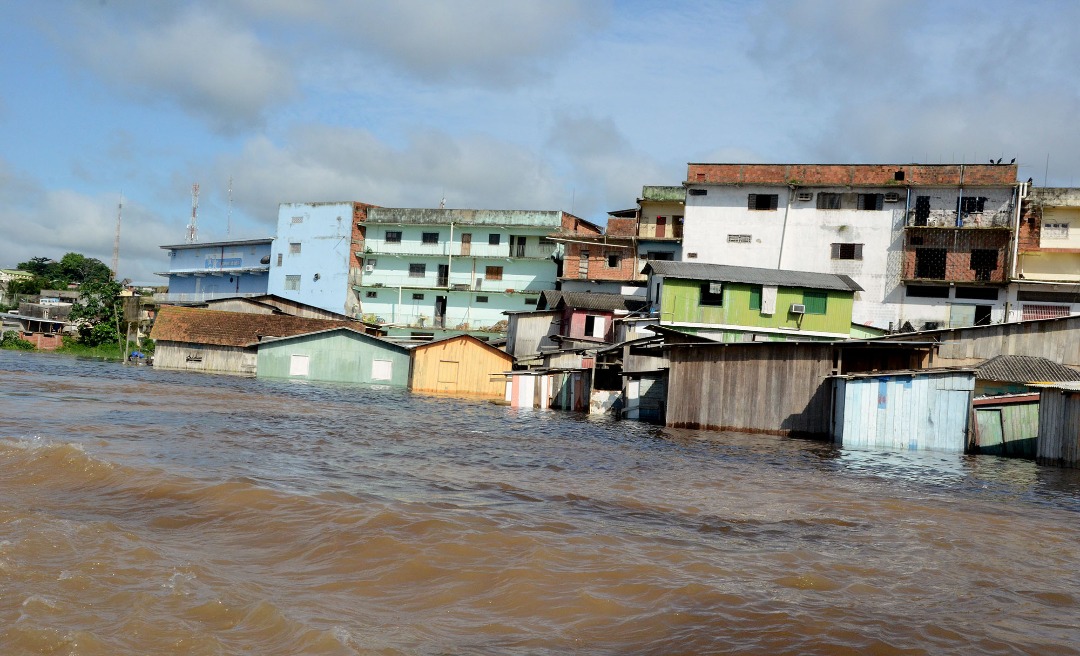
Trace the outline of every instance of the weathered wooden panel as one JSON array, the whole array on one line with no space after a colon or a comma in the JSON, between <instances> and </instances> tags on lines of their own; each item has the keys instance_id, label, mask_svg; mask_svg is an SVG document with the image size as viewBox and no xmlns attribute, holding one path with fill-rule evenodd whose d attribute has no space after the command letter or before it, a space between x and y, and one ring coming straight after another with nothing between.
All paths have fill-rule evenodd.
<instances>
[{"instance_id":1,"label":"weathered wooden panel","mask_svg":"<svg viewBox=\"0 0 1080 656\"><path fill-rule=\"evenodd\" d=\"M500 399L505 395L505 378L499 374L512 369L513 357L466 335L456 337L415 347L412 353L412 378L409 389L419 392L471 396L483 398Z\"/></svg>"},{"instance_id":2,"label":"weathered wooden panel","mask_svg":"<svg viewBox=\"0 0 1080 656\"><path fill-rule=\"evenodd\" d=\"M251 348L196 344L158 340L155 345L154 366L159 369L197 371L209 373L255 376L257 368L257 351Z\"/></svg>"},{"instance_id":3,"label":"weathered wooden panel","mask_svg":"<svg viewBox=\"0 0 1080 656\"><path fill-rule=\"evenodd\" d=\"M1072 390L1054 387L1049 387L1042 391L1039 406L1039 430L1036 447L1037 459L1040 464L1057 465L1068 467L1080 467L1080 390Z\"/></svg>"},{"instance_id":4,"label":"weathered wooden panel","mask_svg":"<svg viewBox=\"0 0 1080 656\"><path fill-rule=\"evenodd\" d=\"M847 446L907 449L963 450L967 445L968 421L974 378L973 372L959 372L946 374L923 372L874 376L852 376L838 379L834 386L836 394L843 394L843 400L835 405L834 440Z\"/></svg>"},{"instance_id":5,"label":"weathered wooden panel","mask_svg":"<svg viewBox=\"0 0 1080 656\"><path fill-rule=\"evenodd\" d=\"M1022 355L1047 358L1070 366L1080 366L1080 315L1060 319L1000 324L918 334L899 335L888 338L906 341L940 341L940 347L933 366L937 367L976 364L999 355Z\"/></svg>"},{"instance_id":6,"label":"weathered wooden panel","mask_svg":"<svg viewBox=\"0 0 1080 656\"><path fill-rule=\"evenodd\" d=\"M409 353L403 347L346 329L340 329L263 342L258 347L259 378L300 378L319 381L407 386L409 377ZM299 375L289 370L293 355L307 357L309 362L308 372Z\"/></svg>"},{"instance_id":7,"label":"weathered wooden panel","mask_svg":"<svg viewBox=\"0 0 1080 656\"><path fill-rule=\"evenodd\" d=\"M826 344L787 343L783 344L741 344L693 347L676 347L671 349L667 403L667 426L817 436L827 436L829 431L830 388L824 383L832 367L832 347Z\"/></svg>"}]
</instances>

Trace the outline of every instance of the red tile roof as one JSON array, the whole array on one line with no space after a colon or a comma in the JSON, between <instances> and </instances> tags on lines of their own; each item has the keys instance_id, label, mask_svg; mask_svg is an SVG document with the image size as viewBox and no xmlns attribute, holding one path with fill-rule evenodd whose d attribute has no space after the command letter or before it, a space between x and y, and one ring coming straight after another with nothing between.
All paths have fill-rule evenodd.
<instances>
[{"instance_id":1,"label":"red tile roof","mask_svg":"<svg viewBox=\"0 0 1080 656\"><path fill-rule=\"evenodd\" d=\"M285 337L339 327L348 327L363 333L363 324L356 321L330 320L298 317L285 315L243 313L174 306L163 306L158 312L150 335L151 339L157 340L243 347L267 337Z\"/></svg>"}]
</instances>

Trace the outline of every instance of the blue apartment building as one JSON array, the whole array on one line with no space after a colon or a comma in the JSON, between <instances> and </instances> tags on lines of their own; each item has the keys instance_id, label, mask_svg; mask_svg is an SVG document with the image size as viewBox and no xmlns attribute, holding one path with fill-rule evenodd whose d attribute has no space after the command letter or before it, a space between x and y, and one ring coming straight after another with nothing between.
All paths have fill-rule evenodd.
<instances>
[{"instance_id":1,"label":"blue apartment building","mask_svg":"<svg viewBox=\"0 0 1080 656\"><path fill-rule=\"evenodd\" d=\"M155 295L155 301L174 304L196 304L220 298L240 296L254 296L267 294L273 238L182 244L160 246L169 252L169 271L156 274L168 278L168 293Z\"/></svg>"}]
</instances>

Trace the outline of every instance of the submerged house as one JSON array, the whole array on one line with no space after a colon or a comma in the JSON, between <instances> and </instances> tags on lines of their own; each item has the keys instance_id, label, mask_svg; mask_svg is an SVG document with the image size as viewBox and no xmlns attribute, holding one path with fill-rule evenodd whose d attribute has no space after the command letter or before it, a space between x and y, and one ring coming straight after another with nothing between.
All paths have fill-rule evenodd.
<instances>
[{"instance_id":1,"label":"submerged house","mask_svg":"<svg viewBox=\"0 0 1080 656\"><path fill-rule=\"evenodd\" d=\"M862 289L855 281L845 275L673 261L649 261L642 271L649 275L648 296L651 310L661 326L668 326L722 342L761 341L818 341L847 339L851 336L854 295Z\"/></svg>"},{"instance_id":2,"label":"submerged house","mask_svg":"<svg viewBox=\"0 0 1080 656\"><path fill-rule=\"evenodd\" d=\"M388 385L402 387L408 386L410 357L408 348L363 332L358 326L341 326L284 337L263 338L258 345L258 378L283 378L315 381Z\"/></svg>"},{"instance_id":3,"label":"submerged house","mask_svg":"<svg viewBox=\"0 0 1080 656\"><path fill-rule=\"evenodd\" d=\"M339 327L359 327L363 324L353 321L335 321L274 314L258 314L222 311L178 306L164 306L158 312L150 336L155 342L154 364L156 368L252 376L256 375L259 343L264 338L290 336Z\"/></svg>"},{"instance_id":4,"label":"submerged house","mask_svg":"<svg viewBox=\"0 0 1080 656\"><path fill-rule=\"evenodd\" d=\"M504 398L506 382L502 372L511 370L514 360L511 355L473 336L463 334L420 344L412 348L411 373L409 387L411 391L417 392L494 399Z\"/></svg>"}]
</instances>

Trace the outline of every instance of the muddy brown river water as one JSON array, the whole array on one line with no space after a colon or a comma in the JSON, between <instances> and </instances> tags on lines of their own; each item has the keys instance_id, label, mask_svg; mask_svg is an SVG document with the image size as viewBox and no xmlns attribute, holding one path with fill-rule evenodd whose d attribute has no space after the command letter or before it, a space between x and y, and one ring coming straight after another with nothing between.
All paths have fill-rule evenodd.
<instances>
[{"instance_id":1,"label":"muddy brown river water","mask_svg":"<svg viewBox=\"0 0 1080 656\"><path fill-rule=\"evenodd\" d=\"M989 456L851 450L805 440L678 430L551 412L525 412L485 403L415 396L399 390L265 381L176 373L47 355L0 352L0 654L1013 654L1080 654L1080 475Z\"/></svg>"}]
</instances>

